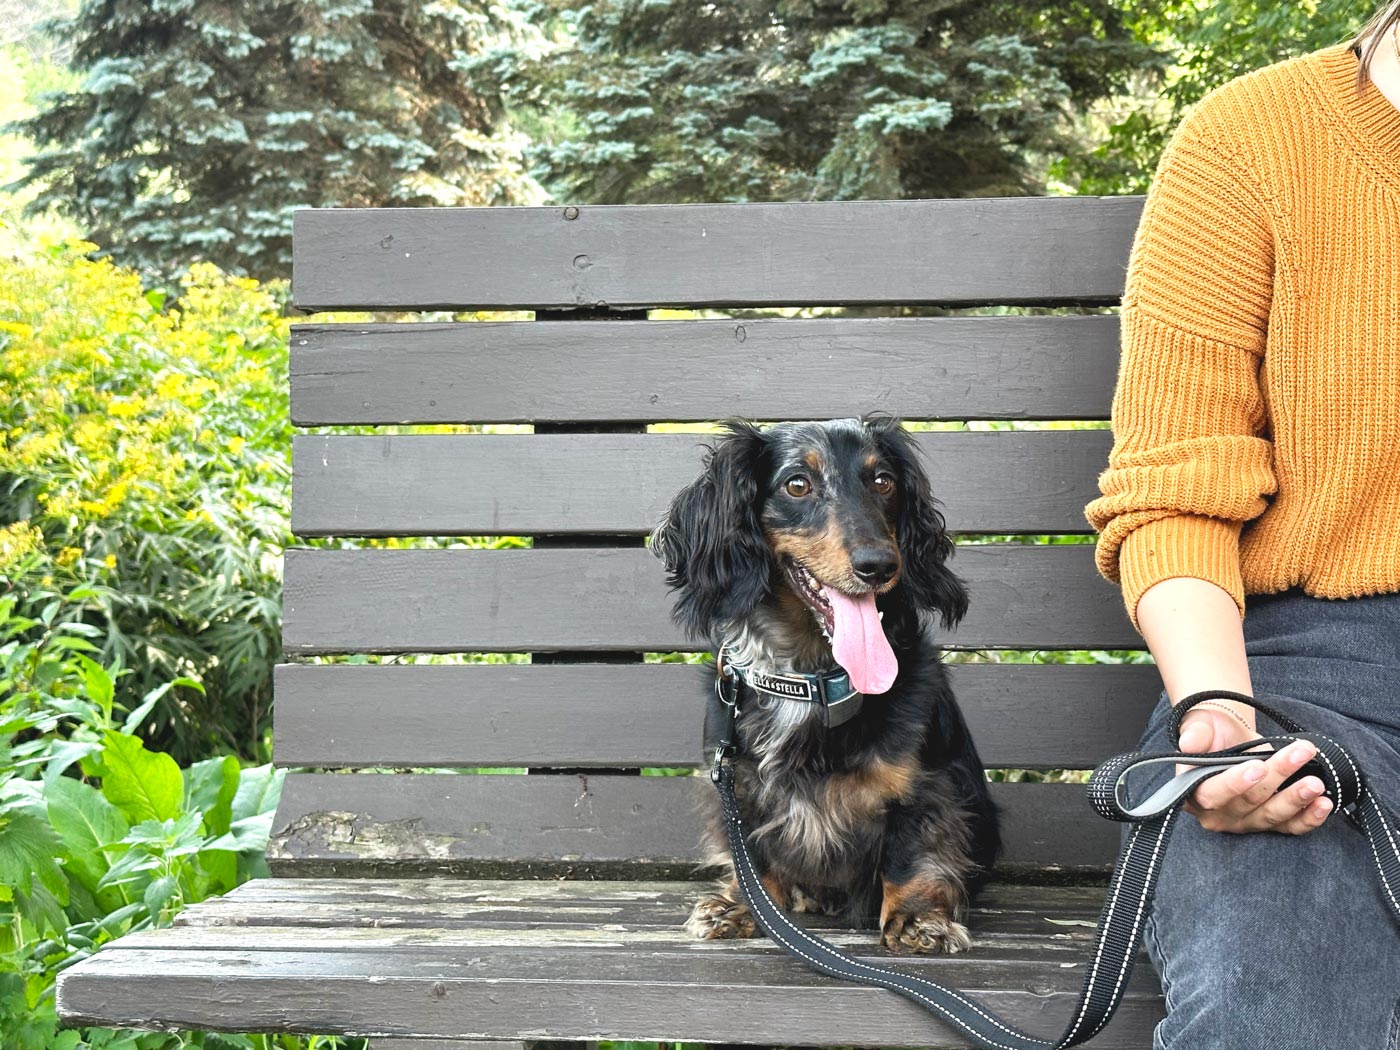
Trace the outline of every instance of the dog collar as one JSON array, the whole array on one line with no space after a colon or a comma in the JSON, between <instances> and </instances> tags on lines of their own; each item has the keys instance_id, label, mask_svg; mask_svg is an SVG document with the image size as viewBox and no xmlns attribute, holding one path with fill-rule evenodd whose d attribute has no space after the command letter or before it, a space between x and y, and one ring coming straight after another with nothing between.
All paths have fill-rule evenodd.
<instances>
[{"instance_id":1,"label":"dog collar","mask_svg":"<svg viewBox=\"0 0 1400 1050\"><path fill-rule=\"evenodd\" d=\"M735 674L756 691L780 698L816 704L820 707L825 728L836 728L856 716L863 705L863 695L853 688L848 672L839 667L820 673L758 671L751 666L735 662L728 648L720 648L720 674Z\"/></svg>"}]
</instances>

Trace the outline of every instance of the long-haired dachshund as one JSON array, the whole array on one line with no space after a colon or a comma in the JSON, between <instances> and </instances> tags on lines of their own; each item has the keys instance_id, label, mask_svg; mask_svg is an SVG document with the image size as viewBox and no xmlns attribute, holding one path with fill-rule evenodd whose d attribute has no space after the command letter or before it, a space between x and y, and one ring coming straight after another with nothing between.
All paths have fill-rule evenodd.
<instances>
[{"instance_id":1,"label":"long-haired dachshund","mask_svg":"<svg viewBox=\"0 0 1400 1050\"><path fill-rule=\"evenodd\" d=\"M1000 847L997 818L977 752L922 621L929 613L951 627L964 615L969 600L963 583L945 565L953 549L912 441L896 419L871 418L779 425L762 430L739 420L709 449L701 476L677 495L651 539L675 594L674 616L693 636L710 638L739 687L734 781L753 852L768 891L783 906L864 923L878 915L883 945L896 952L957 952L971 944L963 919L968 901L988 875ZM718 800L707 792L706 861L726 871L719 889L696 903L686 929L704 939L755 935L753 917L739 895ZM713 747L720 701L710 692L705 746Z\"/></svg>"}]
</instances>

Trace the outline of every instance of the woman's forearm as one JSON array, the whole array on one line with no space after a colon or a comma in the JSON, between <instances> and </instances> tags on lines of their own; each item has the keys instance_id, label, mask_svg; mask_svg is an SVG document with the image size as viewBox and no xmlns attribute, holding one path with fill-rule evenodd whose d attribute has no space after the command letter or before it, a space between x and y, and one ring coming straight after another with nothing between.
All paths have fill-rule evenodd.
<instances>
[{"instance_id":1,"label":"woman's forearm","mask_svg":"<svg viewBox=\"0 0 1400 1050\"><path fill-rule=\"evenodd\" d=\"M1154 657L1170 702L1204 689L1223 689L1252 695L1239 609L1229 593L1214 583L1188 576L1160 580L1141 595L1136 611L1137 623Z\"/></svg>"}]
</instances>

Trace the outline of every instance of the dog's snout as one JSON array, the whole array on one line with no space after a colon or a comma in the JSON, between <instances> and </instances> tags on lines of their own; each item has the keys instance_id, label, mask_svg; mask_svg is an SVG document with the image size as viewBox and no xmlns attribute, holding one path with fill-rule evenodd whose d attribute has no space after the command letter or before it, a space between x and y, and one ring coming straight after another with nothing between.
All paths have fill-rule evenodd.
<instances>
[{"instance_id":1,"label":"dog's snout","mask_svg":"<svg viewBox=\"0 0 1400 1050\"><path fill-rule=\"evenodd\" d=\"M850 557L852 569L856 576L864 582L877 586L888 582L898 570L899 564L896 552L890 548L880 547L863 547L852 550Z\"/></svg>"}]
</instances>

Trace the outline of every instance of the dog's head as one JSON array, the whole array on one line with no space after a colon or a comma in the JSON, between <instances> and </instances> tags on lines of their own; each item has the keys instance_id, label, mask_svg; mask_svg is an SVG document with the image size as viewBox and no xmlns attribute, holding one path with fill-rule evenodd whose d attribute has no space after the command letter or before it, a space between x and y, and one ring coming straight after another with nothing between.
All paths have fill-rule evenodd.
<instances>
[{"instance_id":1,"label":"dog's head","mask_svg":"<svg viewBox=\"0 0 1400 1050\"><path fill-rule=\"evenodd\" d=\"M653 551L663 558L676 599L674 616L693 634L715 638L746 620L756 607L788 588L810 611L814 626L837 646L866 644L851 635L879 631L876 598L884 611L935 611L948 627L965 614L968 596L960 580L945 567L953 548L912 441L896 419L871 417L827 422L780 424L761 430L741 420L727 424L728 433L708 450L700 477L677 495L653 536Z\"/></svg>"}]
</instances>

